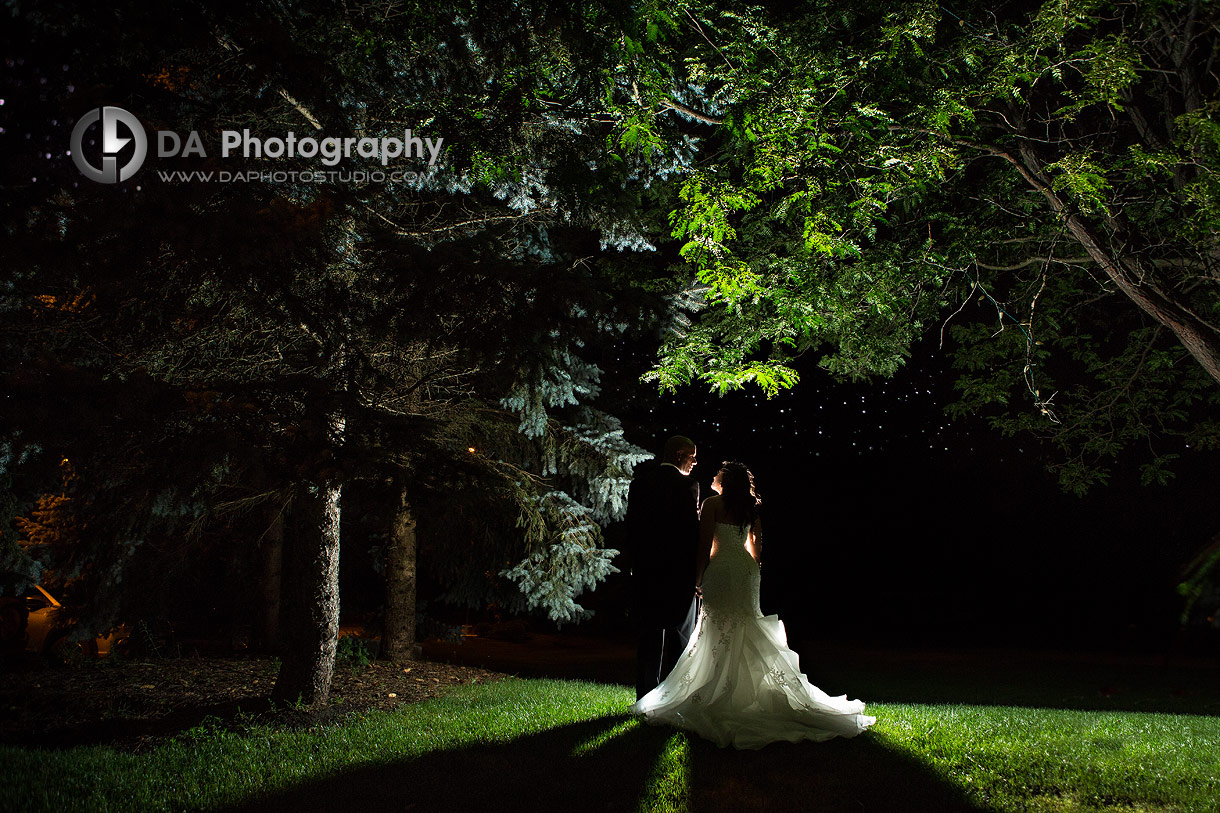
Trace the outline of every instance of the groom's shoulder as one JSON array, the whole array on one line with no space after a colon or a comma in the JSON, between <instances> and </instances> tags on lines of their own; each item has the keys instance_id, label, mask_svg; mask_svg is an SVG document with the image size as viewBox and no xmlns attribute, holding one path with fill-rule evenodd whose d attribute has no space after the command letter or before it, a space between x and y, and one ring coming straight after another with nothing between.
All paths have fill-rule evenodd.
<instances>
[{"instance_id":1,"label":"groom's shoulder","mask_svg":"<svg viewBox=\"0 0 1220 813\"><path fill-rule=\"evenodd\" d=\"M667 482L676 483L683 483L690 479L687 475L683 474L676 466L670 465L658 464L657 469L657 476Z\"/></svg>"},{"instance_id":2,"label":"groom's shoulder","mask_svg":"<svg viewBox=\"0 0 1220 813\"><path fill-rule=\"evenodd\" d=\"M657 476L663 468L658 460L652 459L640 463L635 466L633 470L633 481L644 480Z\"/></svg>"},{"instance_id":3,"label":"groom's shoulder","mask_svg":"<svg viewBox=\"0 0 1220 813\"><path fill-rule=\"evenodd\" d=\"M637 495L642 492L651 491L659 481L661 467L658 462L652 460L642 462L634 467L628 496Z\"/></svg>"}]
</instances>

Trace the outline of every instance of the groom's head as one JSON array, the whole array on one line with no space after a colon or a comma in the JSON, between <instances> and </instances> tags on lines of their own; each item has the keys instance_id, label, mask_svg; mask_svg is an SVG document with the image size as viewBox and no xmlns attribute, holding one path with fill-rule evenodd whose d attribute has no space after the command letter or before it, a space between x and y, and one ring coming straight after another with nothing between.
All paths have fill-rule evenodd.
<instances>
[{"instance_id":1,"label":"groom's head","mask_svg":"<svg viewBox=\"0 0 1220 813\"><path fill-rule=\"evenodd\" d=\"M690 438L683 436L673 436L666 441L662 456L662 462L674 465L684 474L689 475L696 464L696 446Z\"/></svg>"}]
</instances>

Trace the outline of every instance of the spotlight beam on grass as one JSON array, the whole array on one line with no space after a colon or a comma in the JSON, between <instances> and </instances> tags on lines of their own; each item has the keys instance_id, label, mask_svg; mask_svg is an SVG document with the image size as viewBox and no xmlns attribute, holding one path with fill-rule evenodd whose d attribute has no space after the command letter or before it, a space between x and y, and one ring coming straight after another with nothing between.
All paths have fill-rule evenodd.
<instances>
[{"instance_id":1,"label":"spotlight beam on grass","mask_svg":"<svg viewBox=\"0 0 1220 813\"><path fill-rule=\"evenodd\" d=\"M689 810L690 784L690 744L686 734L682 732L676 732L666 741L645 787L637 809L651 813L672 813Z\"/></svg>"},{"instance_id":2,"label":"spotlight beam on grass","mask_svg":"<svg viewBox=\"0 0 1220 813\"><path fill-rule=\"evenodd\" d=\"M639 721L634 718L630 718L608 728L599 734L581 743L574 748L570 754L574 757L586 756L595 752L611 740L623 734L640 725Z\"/></svg>"}]
</instances>

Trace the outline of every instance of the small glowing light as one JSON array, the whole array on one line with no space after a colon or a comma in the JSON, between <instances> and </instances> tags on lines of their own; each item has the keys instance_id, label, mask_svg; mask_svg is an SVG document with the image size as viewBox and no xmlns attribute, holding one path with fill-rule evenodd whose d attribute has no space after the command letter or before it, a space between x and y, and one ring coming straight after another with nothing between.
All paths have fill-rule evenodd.
<instances>
[{"instance_id":1,"label":"small glowing light","mask_svg":"<svg viewBox=\"0 0 1220 813\"><path fill-rule=\"evenodd\" d=\"M477 453L476 452L476 448L472 446L471 446L466 450L471 454Z\"/></svg>"}]
</instances>

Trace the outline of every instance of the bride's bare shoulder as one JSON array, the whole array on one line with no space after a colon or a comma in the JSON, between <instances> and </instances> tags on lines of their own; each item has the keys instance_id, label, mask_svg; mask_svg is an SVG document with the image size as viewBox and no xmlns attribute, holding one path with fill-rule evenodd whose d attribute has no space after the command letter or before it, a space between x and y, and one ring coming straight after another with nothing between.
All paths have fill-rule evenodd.
<instances>
[{"instance_id":1,"label":"bride's bare shoulder","mask_svg":"<svg viewBox=\"0 0 1220 813\"><path fill-rule=\"evenodd\" d=\"M710 511L715 516L719 516L722 512L722 499L720 495L714 495L708 497L703 501L701 509L701 515L705 514Z\"/></svg>"}]
</instances>

